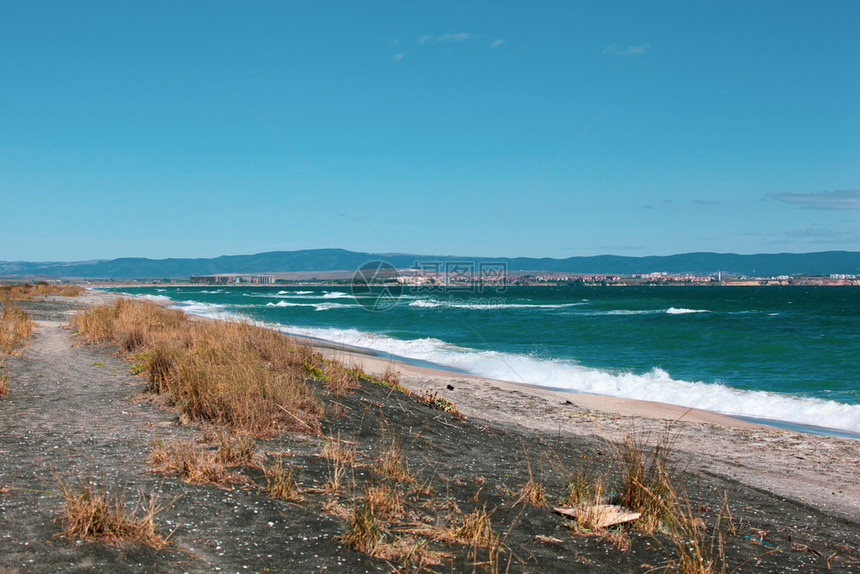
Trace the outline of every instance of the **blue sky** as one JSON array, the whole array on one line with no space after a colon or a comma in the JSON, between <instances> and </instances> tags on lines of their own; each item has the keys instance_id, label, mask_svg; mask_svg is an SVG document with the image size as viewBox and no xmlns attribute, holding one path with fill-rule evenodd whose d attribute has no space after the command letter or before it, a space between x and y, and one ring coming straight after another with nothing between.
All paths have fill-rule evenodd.
<instances>
[{"instance_id":1,"label":"blue sky","mask_svg":"<svg viewBox=\"0 0 860 574\"><path fill-rule=\"evenodd\" d=\"M80 260L126 256L195 257L328 247L378 252L488 256L661 255L694 251L753 253L860 249L860 2L638 2L44 2L3 2L0 12L0 260Z\"/></svg>"}]
</instances>

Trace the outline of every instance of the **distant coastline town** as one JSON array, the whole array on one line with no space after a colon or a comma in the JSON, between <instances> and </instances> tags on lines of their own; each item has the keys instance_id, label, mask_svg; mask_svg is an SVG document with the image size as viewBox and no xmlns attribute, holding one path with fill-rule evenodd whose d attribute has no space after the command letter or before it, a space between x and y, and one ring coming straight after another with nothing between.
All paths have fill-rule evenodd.
<instances>
[{"instance_id":1,"label":"distant coastline town","mask_svg":"<svg viewBox=\"0 0 860 574\"><path fill-rule=\"evenodd\" d=\"M537 272L519 272L499 275L453 274L442 271L435 272L413 269L403 269L373 282L377 284L396 283L407 286L457 287L483 285L487 287L500 286L545 286L549 287L580 286L696 285L701 286L860 286L860 276L847 274L833 274L825 276L796 275L760 276L745 276L719 273L709 274L674 274L663 272L627 275L615 274L580 274ZM307 272L305 278L297 277L298 273L293 272L286 274L220 274L191 276L186 282L193 284L218 285L340 285L353 283L353 277L348 273L330 273L328 277L320 277L321 273ZM165 279L160 282L184 283L183 279Z\"/></svg>"}]
</instances>

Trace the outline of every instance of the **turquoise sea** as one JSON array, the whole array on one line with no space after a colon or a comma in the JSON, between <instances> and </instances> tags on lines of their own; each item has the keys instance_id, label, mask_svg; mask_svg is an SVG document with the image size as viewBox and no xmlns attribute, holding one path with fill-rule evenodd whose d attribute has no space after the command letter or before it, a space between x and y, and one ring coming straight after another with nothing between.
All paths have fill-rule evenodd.
<instances>
[{"instance_id":1,"label":"turquoise sea","mask_svg":"<svg viewBox=\"0 0 860 574\"><path fill-rule=\"evenodd\" d=\"M352 294L350 287L235 286L121 288L113 290L172 302L172 306L196 314L215 317L251 317L288 332L354 345L386 354L494 378L575 391L680 404L812 430L860 437L860 289L849 287L511 287L503 292L406 290L391 309L381 312L371 311L376 293Z\"/></svg>"}]
</instances>

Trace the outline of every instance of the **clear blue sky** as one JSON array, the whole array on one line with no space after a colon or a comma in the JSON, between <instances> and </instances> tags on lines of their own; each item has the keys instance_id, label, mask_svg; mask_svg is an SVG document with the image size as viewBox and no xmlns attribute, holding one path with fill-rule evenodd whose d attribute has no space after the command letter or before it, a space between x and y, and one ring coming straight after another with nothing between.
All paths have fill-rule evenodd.
<instances>
[{"instance_id":1,"label":"clear blue sky","mask_svg":"<svg viewBox=\"0 0 860 574\"><path fill-rule=\"evenodd\" d=\"M860 1L626 2L322 2L3 2L0 14L0 260L79 260L125 256L196 257L327 247L369 251L486 256L660 255L696 251L755 253L860 249Z\"/></svg>"}]
</instances>

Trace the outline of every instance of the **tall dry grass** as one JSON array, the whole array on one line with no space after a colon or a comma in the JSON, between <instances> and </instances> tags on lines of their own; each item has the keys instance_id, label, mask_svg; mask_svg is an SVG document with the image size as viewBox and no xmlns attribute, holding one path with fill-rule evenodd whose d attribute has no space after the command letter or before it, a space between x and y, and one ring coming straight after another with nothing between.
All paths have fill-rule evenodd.
<instances>
[{"instance_id":1,"label":"tall dry grass","mask_svg":"<svg viewBox=\"0 0 860 574\"><path fill-rule=\"evenodd\" d=\"M2 306L2 312L0 312L0 353L13 354L32 333L33 327L33 323L28 314L19 306L9 301L5 301Z\"/></svg>"},{"instance_id":2,"label":"tall dry grass","mask_svg":"<svg viewBox=\"0 0 860 574\"><path fill-rule=\"evenodd\" d=\"M232 430L262 436L282 431L319 433L322 403L306 382L310 371L319 371L322 358L311 349L280 333L250 324L219 321L192 321L179 311L166 309L149 301L121 299L112 304L94 307L75 316L71 325L89 342L107 342L115 344L128 353L135 353L148 377L151 392L167 395L172 403L191 420L226 426Z\"/></svg>"},{"instance_id":3,"label":"tall dry grass","mask_svg":"<svg viewBox=\"0 0 860 574\"><path fill-rule=\"evenodd\" d=\"M59 284L51 284L40 282L33 284L28 283L4 285L0 286L0 299L9 300L30 300L37 296L43 296L56 295L70 297L76 297L84 294L84 289L77 285Z\"/></svg>"},{"instance_id":4,"label":"tall dry grass","mask_svg":"<svg viewBox=\"0 0 860 574\"><path fill-rule=\"evenodd\" d=\"M621 505L642 514L635 527L642 532L651 533L676 520L677 506L670 505L669 501L674 490L668 469L669 458L672 448L672 437L668 431L649 447L647 437L636 433L635 429L625 433L615 452L621 475L618 487Z\"/></svg>"},{"instance_id":5,"label":"tall dry grass","mask_svg":"<svg viewBox=\"0 0 860 574\"><path fill-rule=\"evenodd\" d=\"M0 358L0 398L5 397L8 391L8 373L6 369L5 362L5 358Z\"/></svg>"}]
</instances>

